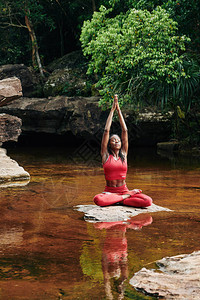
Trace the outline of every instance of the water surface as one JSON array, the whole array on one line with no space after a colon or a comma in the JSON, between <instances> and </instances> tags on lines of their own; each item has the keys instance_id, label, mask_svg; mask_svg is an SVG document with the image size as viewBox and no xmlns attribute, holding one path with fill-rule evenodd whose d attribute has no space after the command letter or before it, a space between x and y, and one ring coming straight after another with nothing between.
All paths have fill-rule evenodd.
<instances>
[{"instance_id":1,"label":"water surface","mask_svg":"<svg viewBox=\"0 0 200 300\"><path fill-rule=\"evenodd\" d=\"M93 156L83 151L61 147L46 147L40 148L17 147L8 149L8 154L27 170L31 176L30 182L25 185L4 188L0 187L0 205L1 209L0 230L0 299L104 299L153 299L135 291L129 284L129 279L143 267L151 268L155 266L154 262L166 256L171 256L200 250L199 245L200 219L199 215L200 201L200 167L198 159L190 158L167 158L157 155L153 149L141 149L130 152L128 160L129 165L127 184L130 189L140 188L147 194L153 198L155 204L170 208L173 212L163 212L152 214L143 214L131 219L128 223L119 222L113 223L99 223L95 224L84 221L82 213L75 211L74 206L81 204L93 204L93 196L103 190L105 182L98 152Z\"/></svg>"}]
</instances>

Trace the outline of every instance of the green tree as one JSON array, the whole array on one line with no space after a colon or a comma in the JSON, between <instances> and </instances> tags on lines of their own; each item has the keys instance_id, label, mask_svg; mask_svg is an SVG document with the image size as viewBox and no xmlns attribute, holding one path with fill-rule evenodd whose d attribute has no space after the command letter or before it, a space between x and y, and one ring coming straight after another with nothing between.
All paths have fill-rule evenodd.
<instances>
[{"instance_id":1,"label":"green tree","mask_svg":"<svg viewBox=\"0 0 200 300\"><path fill-rule=\"evenodd\" d=\"M20 0L13 1L9 0L0 0L0 22L1 28L7 29L11 27L14 28L27 29L31 40L32 56L32 62L33 66L38 68L42 77L43 77L43 71L40 57L39 50L35 29L38 26L45 20L51 28L53 25L50 20L47 16L41 3L41 1L29 0L20 1Z\"/></svg>"},{"instance_id":2,"label":"green tree","mask_svg":"<svg viewBox=\"0 0 200 300\"><path fill-rule=\"evenodd\" d=\"M178 23L178 30L179 34L184 34L190 37L192 42L189 44L190 49L196 53L199 53L200 47L200 21L199 23L200 17L200 1L193 0L187 1L189 0L127 0L127 5L129 9L131 8L142 9L142 10L146 9L150 11L154 10L157 6L161 6L162 8L166 9L170 16L174 20ZM116 6L123 1L119 0L109 0Z\"/></svg>"},{"instance_id":3,"label":"green tree","mask_svg":"<svg viewBox=\"0 0 200 300\"><path fill-rule=\"evenodd\" d=\"M101 104L105 105L109 104L111 98L114 93L120 93L122 104L139 101L150 95L146 88L149 83L153 81L162 84L173 84L179 78L188 78L184 69L179 70L179 65L182 65L182 59L181 55L185 50L185 43L190 40L185 36L180 36L176 35L177 29L177 23L171 19L168 13L163 9L159 7L151 12L144 10L130 9L126 14L122 14L112 17L112 9L107 9L101 5L100 11L93 14L93 18L89 21L84 22L80 39L81 41L84 55L89 56L90 60L88 71L89 74L93 72L99 74L99 79L97 85L101 88L100 92L102 96Z\"/></svg>"}]
</instances>

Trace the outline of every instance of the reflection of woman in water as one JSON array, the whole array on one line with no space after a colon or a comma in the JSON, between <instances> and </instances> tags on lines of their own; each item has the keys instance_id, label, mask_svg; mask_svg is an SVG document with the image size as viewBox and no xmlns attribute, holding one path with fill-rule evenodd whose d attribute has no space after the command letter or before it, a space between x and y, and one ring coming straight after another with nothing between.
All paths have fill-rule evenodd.
<instances>
[{"instance_id":1,"label":"reflection of woman in water","mask_svg":"<svg viewBox=\"0 0 200 300\"><path fill-rule=\"evenodd\" d=\"M112 291L111 286L111 278L115 278L119 280L118 283L118 292L119 294L118 299L124 299L124 283L128 277L127 246L127 240L125 234L127 228L137 230L141 229L144 226L151 224L153 220L151 216L147 214L143 215L141 214L131 219L126 222L122 221L114 222L103 222L94 224L95 228L101 229L106 229L106 236L103 244L102 259L102 268L104 276L105 291L108 299L113 299Z\"/></svg>"},{"instance_id":2,"label":"reflection of woman in water","mask_svg":"<svg viewBox=\"0 0 200 300\"><path fill-rule=\"evenodd\" d=\"M95 196L94 201L97 205L101 206L105 206L112 205L118 203L129 206L140 207L149 207L152 203L152 199L148 196L142 193L140 189L128 190L125 180L126 179L127 167L128 140L128 134L126 125L122 114L119 106L118 99L117 95L115 95L112 107L107 120L105 127L101 145L101 150L102 162L104 170L106 182L106 186L104 192ZM122 132L121 135L121 140L118 135L114 134L110 136L110 130L112 122L113 115L115 110L117 111Z\"/></svg>"}]
</instances>

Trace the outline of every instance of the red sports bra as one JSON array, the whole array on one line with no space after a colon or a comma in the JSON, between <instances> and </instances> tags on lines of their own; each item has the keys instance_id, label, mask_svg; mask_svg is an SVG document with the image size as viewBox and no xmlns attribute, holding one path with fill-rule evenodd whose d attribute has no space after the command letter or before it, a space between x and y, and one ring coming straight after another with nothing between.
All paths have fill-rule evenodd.
<instances>
[{"instance_id":1,"label":"red sports bra","mask_svg":"<svg viewBox=\"0 0 200 300\"><path fill-rule=\"evenodd\" d=\"M126 160L122 163L121 157L117 160L114 159L113 155L109 155L108 159L103 165L105 177L105 179L110 181L113 180L124 180L126 179L127 167L127 162Z\"/></svg>"}]
</instances>

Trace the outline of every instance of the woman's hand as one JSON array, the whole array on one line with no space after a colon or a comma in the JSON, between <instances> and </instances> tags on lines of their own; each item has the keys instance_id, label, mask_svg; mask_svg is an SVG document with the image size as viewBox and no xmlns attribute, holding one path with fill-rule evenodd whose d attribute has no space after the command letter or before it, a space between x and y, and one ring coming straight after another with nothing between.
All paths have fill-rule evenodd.
<instances>
[{"instance_id":1,"label":"woman's hand","mask_svg":"<svg viewBox=\"0 0 200 300\"><path fill-rule=\"evenodd\" d=\"M142 190L140 189L136 189L132 190L135 191L135 194L142 193Z\"/></svg>"},{"instance_id":2,"label":"woman's hand","mask_svg":"<svg viewBox=\"0 0 200 300\"><path fill-rule=\"evenodd\" d=\"M119 111L120 109L118 101L118 96L116 93L114 96L114 102L116 106L116 110Z\"/></svg>"}]
</instances>

